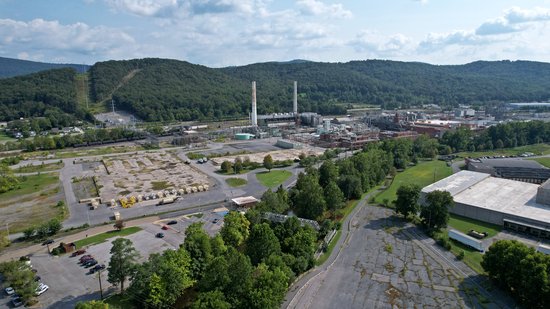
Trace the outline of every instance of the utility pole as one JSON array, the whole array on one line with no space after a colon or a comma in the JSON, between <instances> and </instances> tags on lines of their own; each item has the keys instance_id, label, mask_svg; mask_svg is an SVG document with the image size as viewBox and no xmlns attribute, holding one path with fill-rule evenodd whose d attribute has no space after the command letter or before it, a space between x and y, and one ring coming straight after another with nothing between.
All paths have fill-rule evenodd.
<instances>
[{"instance_id":1,"label":"utility pole","mask_svg":"<svg viewBox=\"0 0 550 309\"><path fill-rule=\"evenodd\" d=\"M103 293L102 288L101 273L103 271L99 270L98 271L98 275L100 290L100 295L102 301L103 299Z\"/></svg>"}]
</instances>

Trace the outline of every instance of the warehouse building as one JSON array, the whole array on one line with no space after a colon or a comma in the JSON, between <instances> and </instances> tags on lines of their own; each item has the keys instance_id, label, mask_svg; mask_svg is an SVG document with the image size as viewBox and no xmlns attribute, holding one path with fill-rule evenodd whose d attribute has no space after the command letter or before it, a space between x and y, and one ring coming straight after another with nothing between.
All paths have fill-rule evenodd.
<instances>
[{"instance_id":1,"label":"warehouse building","mask_svg":"<svg viewBox=\"0 0 550 309\"><path fill-rule=\"evenodd\" d=\"M520 181L538 184L541 184L550 178L550 169L533 160L526 160L515 158L483 158L475 159L467 158L466 160L467 169L470 171L486 173L496 177Z\"/></svg>"},{"instance_id":2,"label":"warehouse building","mask_svg":"<svg viewBox=\"0 0 550 309\"><path fill-rule=\"evenodd\" d=\"M450 209L451 213L478 220L502 226L506 228L536 236L550 239L550 182L541 185L493 177L488 174L469 171L462 171L421 189L421 203L424 203L426 194L436 190L447 191L452 195L455 205Z\"/></svg>"}]
</instances>

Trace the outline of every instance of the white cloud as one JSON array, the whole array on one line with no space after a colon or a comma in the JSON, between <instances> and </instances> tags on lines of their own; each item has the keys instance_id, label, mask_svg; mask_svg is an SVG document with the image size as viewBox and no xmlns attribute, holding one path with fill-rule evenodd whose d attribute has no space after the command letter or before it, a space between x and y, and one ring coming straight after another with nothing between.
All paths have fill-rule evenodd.
<instances>
[{"instance_id":1,"label":"white cloud","mask_svg":"<svg viewBox=\"0 0 550 309\"><path fill-rule=\"evenodd\" d=\"M66 52L78 55L99 55L103 56L108 55L114 56L124 48L133 48L135 44L134 38L122 31L115 29L102 26L91 27L84 23L77 23L66 25L61 24L57 21L49 21L41 19L35 19L27 22L8 19L0 19L0 48L7 47L15 54L32 59L36 58L36 55L55 55Z\"/></svg>"},{"instance_id":2,"label":"white cloud","mask_svg":"<svg viewBox=\"0 0 550 309\"><path fill-rule=\"evenodd\" d=\"M484 23L476 29L475 34L478 35L494 35L510 33L520 31L524 28L517 25L510 24L507 19L501 18L496 18L498 19L488 21Z\"/></svg>"},{"instance_id":3,"label":"white cloud","mask_svg":"<svg viewBox=\"0 0 550 309\"><path fill-rule=\"evenodd\" d=\"M411 52L414 47L411 39L402 34L396 34L389 36L383 35L375 31L364 30L359 32L354 39L348 42L348 45L352 46L357 52L366 53L368 57L378 57L385 58L403 55Z\"/></svg>"},{"instance_id":4,"label":"white cloud","mask_svg":"<svg viewBox=\"0 0 550 309\"><path fill-rule=\"evenodd\" d=\"M105 0L110 6L118 11L127 12L138 16L151 17L163 17L168 18L195 15L207 14L234 13L251 14L255 12L257 8L263 6L263 1L259 0Z\"/></svg>"},{"instance_id":5,"label":"white cloud","mask_svg":"<svg viewBox=\"0 0 550 309\"><path fill-rule=\"evenodd\" d=\"M513 24L531 22L550 21L550 9L542 8L535 8L531 10L522 9L518 7L513 7L510 9L505 11L504 18L508 23Z\"/></svg>"},{"instance_id":6,"label":"white cloud","mask_svg":"<svg viewBox=\"0 0 550 309\"><path fill-rule=\"evenodd\" d=\"M333 17L344 18L351 18L353 15L351 11L345 9L342 4L338 3L334 4L325 4L324 2L316 0L298 0L297 4L303 14L308 15L328 15Z\"/></svg>"}]
</instances>

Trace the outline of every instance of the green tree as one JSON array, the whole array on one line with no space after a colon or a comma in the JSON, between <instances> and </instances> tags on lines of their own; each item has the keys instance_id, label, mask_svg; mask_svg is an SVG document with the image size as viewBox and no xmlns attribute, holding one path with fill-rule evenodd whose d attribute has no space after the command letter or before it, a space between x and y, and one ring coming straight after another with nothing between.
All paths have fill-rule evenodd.
<instances>
[{"instance_id":1,"label":"green tree","mask_svg":"<svg viewBox=\"0 0 550 309\"><path fill-rule=\"evenodd\" d=\"M232 171L232 163L229 161L226 160L222 162L221 167L221 171L224 173L231 173Z\"/></svg>"},{"instance_id":2,"label":"green tree","mask_svg":"<svg viewBox=\"0 0 550 309\"><path fill-rule=\"evenodd\" d=\"M454 203L453 199L449 192L436 190L431 192L426 195L426 205L421 207L421 212L420 216L424 224L430 231L434 230L438 230L447 226L447 223L449 219L449 208L453 207Z\"/></svg>"},{"instance_id":3,"label":"green tree","mask_svg":"<svg viewBox=\"0 0 550 309\"><path fill-rule=\"evenodd\" d=\"M320 185L324 188L331 182L337 182L338 180L339 173L338 168L334 163L332 160L325 160L319 169L319 181Z\"/></svg>"},{"instance_id":4,"label":"green tree","mask_svg":"<svg viewBox=\"0 0 550 309\"><path fill-rule=\"evenodd\" d=\"M18 178L14 175L13 170L7 166L8 165L2 163L1 165L0 163L0 193L3 193L14 189L18 186L19 182Z\"/></svg>"},{"instance_id":5,"label":"green tree","mask_svg":"<svg viewBox=\"0 0 550 309\"><path fill-rule=\"evenodd\" d=\"M109 304L104 303L103 301L92 300L90 301L82 302L78 302L75 307L75 309L109 309Z\"/></svg>"},{"instance_id":6,"label":"green tree","mask_svg":"<svg viewBox=\"0 0 550 309\"><path fill-rule=\"evenodd\" d=\"M289 207L287 200L287 196L283 193L279 193L279 190L276 192L271 191L271 189L267 189L262 196L261 201L257 204L256 208L263 212L272 212L281 214L287 211Z\"/></svg>"},{"instance_id":7,"label":"green tree","mask_svg":"<svg viewBox=\"0 0 550 309\"><path fill-rule=\"evenodd\" d=\"M113 245L110 251L111 256L108 268L108 281L114 285L120 285L121 293L124 293L124 282L135 273L136 261L139 256L139 254L133 246L133 244L131 240L123 238L118 238L112 242Z\"/></svg>"},{"instance_id":8,"label":"green tree","mask_svg":"<svg viewBox=\"0 0 550 309\"><path fill-rule=\"evenodd\" d=\"M339 186L341 190L347 199L359 199L363 193L362 189L361 180L358 176L354 175L345 175L340 177Z\"/></svg>"},{"instance_id":9,"label":"green tree","mask_svg":"<svg viewBox=\"0 0 550 309\"><path fill-rule=\"evenodd\" d=\"M193 309L227 309L231 308L231 304L225 300L225 296L222 291L216 290L205 292L199 293L198 297L191 307Z\"/></svg>"},{"instance_id":10,"label":"green tree","mask_svg":"<svg viewBox=\"0 0 550 309\"><path fill-rule=\"evenodd\" d=\"M261 264L256 267L255 274L255 278L252 289L250 292L249 297L248 308L256 308L260 309L269 308L280 308L288 287L288 278L284 272L278 268L271 271L265 264Z\"/></svg>"},{"instance_id":11,"label":"green tree","mask_svg":"<svg viewBox=\"0 0 550 309\"><path fill-rule=\"evenodd\" d=\"M160 308L164 301L165 297L164 292L165 292L165 288L163 284L162 279L155 273L153 273L150 278L148 289L148 297L145 302L150 306L154 308Z\"/></svg>"},{"instance_id":12,"label":"green tree","mask_svg":"<svg viewBox=\"0 0 550 309\"><path fill-rule=\"evenodd\" d=\"M324 197L326 202L327 208L333 211L343 208L345 205L345 198L343 193L336 183L334 181L330 181L326 186L324 190Z\"/></svg>"},{"instance_id":13,"label":"green tree","mask_svg":"<svg viewBox=\"0 0 550 309\"><path fill-rule=\"evenodd\" d=\"M406 217L411 214L417 214L420 209L419 208L418 200L420 196L420 187L415 184L406 184L399 187L397 191L397 198L395 202L396 212L401 214Z\"/></svg>"},{"instance_id":14,"label":"green tree","mask_svg":"<svg viewBox=\"0 0 550 309\"><path fill-rule=\"evenodd\" d=\"M28 301L35 296L35 292L38 284L34 279L34 274L31 270L31 268L22 261L10 261L8 262L0 263L0 272L3 276L3 279L5 286L10 286L15 289L24 301Z\"/></svg>"},{"instance_id":15,"label":"green tree","mask_svg":"<svg viewBox=\"0 0 550 309\"><path fill-rule=\"evenodd\" d=\"M209 235L202 229L203 223L201 222L195 222L188 227L185 232L186 237L183 246L188 253L191 259L191 265L190 269L193 278L198 279L202 276L204 270L212 256L211 240Z\"/></svg>"},{"instance_id":16,"label":"green tree","mask_svg":"<svg viewBox=\"0 0 550 309\"><path fill-rule=\"evenodd\" d=\"M262 260L268 257L273 254L277 255L281 253L279 241L275 234L271 228L268 223L261 223L253 226L251 231L250 236L247 241L246 253L250 258L253 265L259 264Z\"/></svg>"},{"instance_id":17,"label":"green tree","mask_svg":"<svg viewBox=\"0 0 550 309\"><path fill-rule=\"evenodd\" d=\"M233 168L234 168L235 173L240 173L243 169L243 163L241 158L239 157L238 156L235 160Z\"/></svg>"},{"instance_id":18,"label":"green tree","mask_svg":"<svg viewBox=\"0 0 550 309\"><path fill-rule=\"evenodd\" d=\"M317 179L314 175L308 174L307 175L301 174L302 176L298 178L295 188L293 188L291 200L294 208L298 216L301 217L311 219L315 219L321 216L326 208L326 204L324 198L323 189L319 184Z\"/></svg>"},{"instance_id":19,"label":"green tree","mask_svg":"<svg viewBox=\"0 0 550 309\"><path fill-rule=\"evenodd\" d=\"M273 167L274 164L273 159L269 154L265 156L263 160L263 164L264 168L268 169L269 172Z\"/></svg>"},{"instance_id":20,"label":"green tree","mask_svg":"<svg viewBox=\"0 0 550 309\"><path fill-rule=\"evenodd\" d=\"M237 248L239 247L245 242L249 235L249 230L250 222L246 218L246 217L239 212L235 211L231 211L225 216L224 220L224 224L220 232L221 235L225 243L234 247Z\"/></svg>"},{"instance_id":21,"label":"green tree","mask_svg":"<svg viewBox=\"0 0 550 309\"><path fill-rule=\"evenodd\" d=\"M36 227L32 226L23 230L24 239L28 240L32 238L35 234L36 230Z\"/></svg>"},{"instance_id":22,"label":"green tree","mask_svg":"<svg viewBox=\"0 0 550 309\"><path fill-rule=\"evenodd\" d=\"M54 218L47 222L47 226L49 235L54 235L58 233L61 229L62 228L62 224L58 219Z\"/></svg>"}]
</instances>

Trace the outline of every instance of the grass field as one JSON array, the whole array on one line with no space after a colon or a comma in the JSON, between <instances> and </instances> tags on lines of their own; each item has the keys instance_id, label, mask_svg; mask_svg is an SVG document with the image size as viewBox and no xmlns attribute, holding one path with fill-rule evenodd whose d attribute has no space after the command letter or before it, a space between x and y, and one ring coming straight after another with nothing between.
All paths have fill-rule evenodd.
<instances>
[{"instance_id":1,"label":"grass field","mask_svg":"<svg viewBox=\"0 0 550 309\"><path fill-rule=\"evenodd\" d=\"M17 173L27 173L40 172L53 171L61 169L65 166L63 162L58 162L56 163L45 164L37 165L30 165L22 166L14 170Z\"/></svg>"},{"instance_id":2,"label":"grass field","mask_svg":"<svg viewBox=\"0 0 550 309\"><path fill-rule=\"evenodd\" d=\"M275 187L281 184L292 175L292 173L288 171L284 170L272 170L269 172L260 172L256 174L256 176L260 183L265 186L270 188Z\"/></svg>"},{"instance_id":3,"label":"grass field","mask_svg":"<svg viewBox=\"0 0 550 309\"><path fill-rule=\"evenodd\" d=\"M238 178L229 178L225 180L228 185L232 187L236 187L243 186L247 184L247 180L246 179Z\"/></svg>"},{"instance_id":4,"label":"grass field","mask_svg":"<svg viewBox=\"0 0 550 309\"><path fill-rule=\"evenodd\" d=\"M140 231L142 228L136 226L132 227L125 228L120 231L115 230L96 235L79 240L75 242L76 248L82 248L86 246L98 244L107 241L107 239L115 237L121 237L130 235Z\"/></svg>"},{"instance_id":5,"label":"grass field","mask_svg":"<svg viewBox=\"0 0 550 309\"><path fill-rule=\"evenodd\" d=\"M534 158L529 160L533 160L536 161L539 163L545 166L546 167L550 167L550 157L546 157L542 158Z\"/></svg>"},{"instance_id":6,"label":"grass field","mask_svg":"<svg viewBox=\"0 0 550 309\"><path fill-rule=\"evenodd\" d=\"M452 169L446 165L446 163L442 161L422 161L415 166L408 168L404 171L396 175L390 187L378 195L375 200L376 202L381 204L386 198L390 203L396 199L396 191L401 185L414 183L420 186L421 188L446 177L452 174Z\"/></svg>"},{"instance_id":7,"label":"grass field","mask_svg":"<svg viewBox=\"0 0 550 309\"><path fill-rule=\"evenodd\" d=\"M493 237L503 229L499 226L460 216L451 214L447 229L435 235L434 238L442 237L447 238L447 232L450 228L458 230L464 233L466 233L473 229L479 232L487 232L489 237ZM484 273L481 263L483 256L483 254L474 249L455 241L451 241L452 246L450 251L457 255L462 251L465 253L463 261L469 266L477 272L481 274Z\"/></svg>"},{"instance_id":8,"label":"grass field","mask_svg":"<svg viewBox=\"0 0 550 309\"><path fill-rule=\"evenodd\" d=\"M20 181L19 185L17 189L0 194L0 199L4 200L9 199L15 197L22 196L37 192L43 190L44 188L59 182L59 175L56 173L47 173L49 174L44 174L19 177Z\"/></svg>"},{"instance_id":9,"label":"grass field","mask_svg":"<svg viewBox=\"0 0 550 309\"><path fill-rule=\"evenodd\" d=\"M523 146L512 148L508 148L488 151L474 152L463 152L456 154L462 157L471 157L492 156L502 155L506 156L515 155L519 155L525 152L531 152L537 155L550 154L550 145L542 143L540 144L536 144Z\"/></svg>"},{"instance_id":10,"label":"grass field","mask_svg":"<svg viewBox=\"0 0 550 309\"><path fill-rule=\"evenodd\" d=\"M13 138L6 135L5 131L1 130L3 131L0 131L0 142L12 141L16 141L17 140Z\"/></svg>"}]
</instances>

